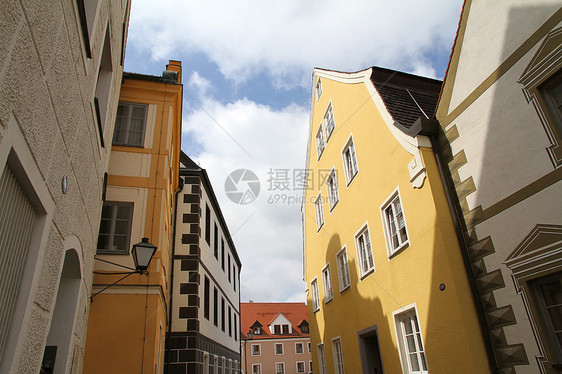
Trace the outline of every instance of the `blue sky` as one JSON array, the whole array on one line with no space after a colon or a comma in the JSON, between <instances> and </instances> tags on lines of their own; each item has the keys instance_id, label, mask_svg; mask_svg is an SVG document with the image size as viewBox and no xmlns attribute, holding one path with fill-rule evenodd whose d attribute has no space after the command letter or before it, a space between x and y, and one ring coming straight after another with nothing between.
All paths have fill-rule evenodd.
<instances>
[{"instance_id":1,"label":"blue sky","mask_svg":"<svg viewBox=\"0 0 562 374\"><path fill-rule=\"evenodd\" d=\"M134 0L132 8L125 62L125 71L159 76L170 59L182 61L184 93L182 135L182 150L207 170L242 261L241 290L242 301L305 301L306 286L302 280L302 238L299 190L293 187L294 173L305 165L313 67L345 71L358 71L373 65L443 79L463 2L448 0L354 1L316 0L300 1L220 0L205 2L190 0ZM236 205L225 195L224 184L230 172L241 168L252 170L261 182L260 194L252 204ZM288 182L288 189L273 188L273 182Z\"/></svg>"}]
</instances>

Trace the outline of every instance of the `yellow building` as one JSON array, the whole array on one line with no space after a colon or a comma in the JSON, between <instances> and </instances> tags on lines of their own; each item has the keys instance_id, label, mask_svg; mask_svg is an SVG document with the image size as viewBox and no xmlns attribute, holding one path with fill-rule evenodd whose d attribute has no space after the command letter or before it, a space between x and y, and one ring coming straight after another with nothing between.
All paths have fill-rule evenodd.
<instances>
[{"instance_id":1,"label":"yellow building","mask_svg":"<svg viewBox=\"0 0 562 374\"><path fill-rule=\"evenodd\" d=\"M84 373L162 373L164 358L164 342L167 325L167 314L170 254L172 243L174 201L179 183L179 163L182 103L181 66L180 61L171 61L161 77L124 73L108 171L106 188L98 241L86 346ZM127 270L113 264L134 268L130 252L132 244L139 242L144 237L158 247L146 275L134 274L99 294L95 293L123 277Z\"/></svg>"},{"instance_id":2,"label":"yellow building","mask_svg":"<svg viewBox=\"0 0 562 374\"><path fill-rule=\"evenodd\" d=\"M308 306L314 373L490 373L488 356L477 315L472 291L431 140L437 125L432 119L442 82L395 71L375 67L355 73L343 73L320 69L314 69L307 165L310 173L303 206L305 277L308 287Z\"/></svg>"}]
</instances>

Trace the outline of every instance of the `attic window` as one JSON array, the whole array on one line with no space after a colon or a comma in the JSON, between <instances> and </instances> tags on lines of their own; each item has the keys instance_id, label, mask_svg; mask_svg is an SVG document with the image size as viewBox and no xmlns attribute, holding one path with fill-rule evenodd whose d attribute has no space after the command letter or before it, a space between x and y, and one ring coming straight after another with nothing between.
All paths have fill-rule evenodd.
<instances>
[{"instance_id":1,"label":"attic window","mask_svg":"<svg viewBox=\"0 0 562 374\"><path fill-rule=\"evenodd\" d=\"M253 334L256 335L261 335L261 327L257 326L256 326L254 327L253 328Z\"/></svg>"},{"instance_id":2,"label":"attic window","mask_svg":"<svg viewBox=\"0 0 562 374\"><path fill-rule=\"evenodd\" d=\"M306 334L310 333L309 332L309 324L305 321L303 321L299 326L301 333Z\"/></svg>"}]
</instances>

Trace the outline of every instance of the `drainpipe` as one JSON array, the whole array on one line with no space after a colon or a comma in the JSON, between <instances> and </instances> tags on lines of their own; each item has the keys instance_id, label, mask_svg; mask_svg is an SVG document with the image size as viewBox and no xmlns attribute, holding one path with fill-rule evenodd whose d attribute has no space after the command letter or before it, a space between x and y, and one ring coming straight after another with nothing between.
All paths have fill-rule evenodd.
<instances>
[{"instance_id":1,"label":"drainpipe","mask_svg":"<svg viewBox=\"0 0 562 374\"><path fill-rule=\"evenodd\" d=\"M174 194L175 194L174 209L173 231L171 247L170 266L169 265L170 271L169 294L168 300L169 300L168 320L167 331L168 329L167 338L165 341L170 338L171 334L172 322L172 318L173 308L172 309L173 300L174 269L175 244L176 230L178 197L183 188L184 182L180 175L178 187ZM167 349L165 343L165 355L164 374L168 373L169 361L169 340Z\"/></svg>"},{"instance_id":2,"label":"drainpipe","mask_svg":"<svg viewBox=\"0 0 562 374\"><path fill-rule=\"evenodd\" d=\"M464 235L462 216L459 207L455 203L458 199L450 171L444 164L441 158L437 138L440 126L437 119L426 119L420 117L411 127L407 132L410 136L422 135L426 136L430 139L436 161L455 229L460 248L474 303L477 313L480 329L484 337L484 343L491 371L495 374L499 372L499 370L490 337L490 332L488 328L484 309L482 305L472 267L467 242Z\"/></svg>"}]
</instances>

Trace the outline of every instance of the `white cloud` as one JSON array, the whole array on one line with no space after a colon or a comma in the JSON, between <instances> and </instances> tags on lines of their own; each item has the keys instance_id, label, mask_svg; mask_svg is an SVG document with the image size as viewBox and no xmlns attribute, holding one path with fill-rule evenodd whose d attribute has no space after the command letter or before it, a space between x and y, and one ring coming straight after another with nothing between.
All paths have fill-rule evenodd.
<instances>
[{"instance_id":1,"label":"white cloud","mask_svg":"<svg viewBox=\"0 0 562 374\"><path fill-rule=\"evenodd\" d=\"M303 2L299 0L272 1L241 0L237 1L221 0L206 2L191 0L169 0L158 2L151 0L137 0L133 3L129 40L138 49L144 49L153 59L162 60L178 54L202 53L219 66L220 70L227 78L239 83L259 73L266 73L280 86L308 85L313 66L339 70L358 70L375 65L406 71L427 71L420 68L435 50L450 50L463 1L437 0L419 1L415 0L391 2L366 0L341 2L336 0ZM422 55L425 59L411 58Z\"/></svg>"},{"instance_id":2,"label":"white cloud","mask_svg":"<svg viewBox=\"0 0 562 374\"><path fill-rule=\"evenodd\" d=\"M302 278L302 238L299 201L300 191L293 187L292 170L304 168L304 160L308 126L308 109L295 105L276 111L268 107L245 99L228 104L222 104L211 99L201 101L201 108L184 115L183 128L183 145L189 139L201 145L203 151L195 157L189 148L183 150L207 171L233 238L243 265L241 276L243 300L252 299L258 301L305 300ZM239 168L250 169L260 178L261 188L258 198L250 204L240 205L229 200L224 189L224 183L229 173ZM285 182L277 174L270 175L271 170L280 172L289 171L289 190L270 190L269 178L272 182Z\"/></svg>"},{"instance_id":3,"label":"white cloud","mask_svg":"<svg viewBox=\"0 0 562 374\"><path fill-rule=\"evenodd\" d=\"M189 88L196 92L198 97L202 98L206 97L213 88L211 81L203 77L197 72L193 72L189 78L188 83L187 82Z\"/></svg>"}]
</instances>

